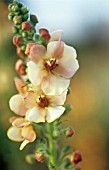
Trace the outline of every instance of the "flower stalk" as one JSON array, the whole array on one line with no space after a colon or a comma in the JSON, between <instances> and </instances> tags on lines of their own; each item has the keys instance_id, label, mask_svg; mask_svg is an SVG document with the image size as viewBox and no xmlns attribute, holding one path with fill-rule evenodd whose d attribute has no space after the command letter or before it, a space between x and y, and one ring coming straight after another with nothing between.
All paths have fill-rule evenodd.
<instances>
[{"instance_id":1,"label":"flower stalk","mask_svg":"<svg viewBox=\"0 0 109 170\"><path fill-rule=\"evenodd\" d=\"M52 166L52 169L49 169L52 170L53 169L56 170L56 167L57 163L56 165L57 161L56 163L57 159L57 146L55 145L57 145L56 141L53 137L54 126L53 123L49 123L48 126L48 134L49 148L50 157L49 160L49 167Z\"/></svg>"}]
</instances>

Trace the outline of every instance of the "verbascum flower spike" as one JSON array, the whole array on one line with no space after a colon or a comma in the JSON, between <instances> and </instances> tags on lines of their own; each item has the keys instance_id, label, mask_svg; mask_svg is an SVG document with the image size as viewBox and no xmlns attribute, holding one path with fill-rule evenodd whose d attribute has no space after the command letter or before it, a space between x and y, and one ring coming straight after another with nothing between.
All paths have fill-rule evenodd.
<instances>
[{"instance_id":1,"label":"verbascum flower spike","mask_svg":"<svg viewBox=\"0 0 109 170\"><path fill-rule=\"evenodd\" d=\"M67 139L74 136L74 130L71 125L63 129L62 124L62 117L72 110L72 105L67 103L66 102L67 96L70 92L69 88L71 79L75 74L79 67L76 50L72 47L67 45L61 40L63 31L59 30L51 33L48 29L43 27L38 30L37 31L35 27L38 22L37 18L34 14L30 14L28 8L18 1L14 1L14 2L8 6L9 12L8 19L14 23L13 28L13 44L15 45L17 53L20 58L16 61L15 65L15 69L21 78L15 78L15 85L18 93L12 96L9 101L9 105L12 112L13 111L15 115L9 119L11 126L7 131L7 135L10 140L17 142L21 142L20 149L21 151L28 143L36 142L34 150L32 154L27 155L25 160L30 164L37 162L46 163L49 170L74 170L81 169L76 165L83 160L80 151L72 151L72 148L69 144L63 147L59 146L59 140L63 134Z\"/></svg>"}]
</instances>

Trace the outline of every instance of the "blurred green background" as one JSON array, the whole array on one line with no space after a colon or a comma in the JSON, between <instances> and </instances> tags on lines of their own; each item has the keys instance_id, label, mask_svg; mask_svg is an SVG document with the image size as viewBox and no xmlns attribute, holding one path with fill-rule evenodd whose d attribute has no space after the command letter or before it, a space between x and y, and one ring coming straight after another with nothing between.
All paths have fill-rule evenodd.
<instances>
[{"instance_id":1,"label":"blurred green background","mask_svg":"<svg viewBox=\"0 0 109 170\"><path fill-rule=\"evenodd\" d=\"M80 68L72 79L71 87L72 91L68 98L67 103L73 103L73 111L64 116L63 117L63 126L72 125L75 130L75 136L71 139L62 138L59 145L64 146L66 142L76 149L81 151L83 155L83 161L81 164L82 170L109 170L109 97L109 3L107 0L98 2L98 0L92 1L78 0L77 1L71 0L66 1L60 0L61 5L55 0L52 1L48 0L27 0L21 0L21 2L25 2L26 5L37 14L41 22L37 27L47 27L52 31L59 28L64 30L64 34L63 38L66 43L73 46L77 49ZM16 50L12 43L12 36L11 23L7 20L8 11L7 7L9 3L2 0L0 0L0 169L3 170L34 170L39 168L44 170L48 169L43 165L38 164L32 165L28 165L25 161L25 155L28 153L32 153L34 147L34 143L27 146L23 151L19 151L19 143L14 143L7 138L6 132L10 125L8 119L13 113L9 110L8 102L11 96L17 92L15 88L13 78L17 75L14 70L14 64L17 59Z\"/></svg>"}]
</instances>

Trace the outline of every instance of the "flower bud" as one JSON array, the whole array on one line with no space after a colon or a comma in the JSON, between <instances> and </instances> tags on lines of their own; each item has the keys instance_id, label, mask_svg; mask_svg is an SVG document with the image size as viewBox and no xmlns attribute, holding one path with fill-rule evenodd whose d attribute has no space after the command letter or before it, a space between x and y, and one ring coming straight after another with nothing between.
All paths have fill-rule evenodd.
<instances>
[{"instance_id":1,"label":"flower bud","mask_svg":"<svg viewBox=\"0 0 109 170\"><path fill-rule=\"evenodd\" d=\"M38 20L36 16L34 15L30 15L30 20L35 26L38 22Z\"/></svg>"},{"instance_id":2,"label":"flower bud","mask_svg":"<svg viewBox=\"0 0 109 170\"><path fill-rule=\"evenodd\" d=\"M30 50L33 45L37 45L34 43L31 43L27 44L25 52L26 55L29 55L30 54Z\"/></svg>"},{"instance_id":3,"label":"flower bud","mask_svg":"<svg viewBox=\"0 0 109 170\"><path fill-rule=\"evenodd\" d=\"M23 15L23 21L27 21L28 19L28 14L29 13Z\"/></svg>"},{"instance_id":4,"label":"flower bud","mask_svg":"<svg viewBox=\"0 0 109 170\"><path fill-rule=\"evenodd\" d=\"M37 161L39 162L43 162L44 160L44 155L41 153L36 153L35 156Z\"/></svg>"},{"instance_id":5,"label":"flower bud","mask_svg":"<svg viewBox=\"0 0 109 170\"><path fill-rule=\"evenodd\" d=\"M24 59L25 58L25 54L22 52L20 48L17 48L17 54L20 58Z\"/></svg>"},{"instance_id":6,"label":"flower bud","mask_svg":"<svg viewBox=\"0 0 109 170\"><path fill-rule=\"evenodd\" d=\"M31 30L32 26L29 22L23 22L22 25L22 30L29 31Z\"/></svg>"},{"instance_id":7,"label":"flower bud","mask_svg":"<svg viewBox=\"0 0 109 170\"><path fill-rule=\"evenodd\" d=\"M21 46L21 51L25 52L26 48L26 46L24 45Z\"/></svg>"},{"instance_id":8,"label":"flower bud","mask_svg":"<svg viewBox=\"0 0 109 170\"><path fill-rule=\"evenodd\" d=\"M66 137L72 137L74 134L74 129L72 127L68 127L66 130L65 135L66 133Z\"/></svg>"},{"instance_id":9,"label":"flower bud","mask_svg":"<svg viewBox=\"0 0 109 170\"><path fill-rule=\"evenodd\" d=\"M13 20L14 24L20 24L22 21L22 16L14 16Z\"/></svg>"},{"instance_id":10,"label":"flower bud","mask_svg":"<svg viewBox=\"0 0 109 170\"><path fill-rule=\"evenodd\" d=\"M17 46L21 46L22 42L21 37L19 36L14 36L13 39L13 44Z\"/></svg>"},{"instance_id":11,"label":"flower bud","mask_svg":"<svg viewBox=\"0 0 109 170\"><path fill-rule=\"evenodd\" d=\"M15 13L11 12L8 14L8 18L11 22L13 20L14 14Z\"/></svg>"},{"instance_id":12,"label":"flower bud","mask_svg":"<svg viewBox=\"0 0 109 170\"><path fill-rule=\"evenodd\" d=\"M26 7L22 7L21 10L22 14L25 14L29 12L27 8Z\"/></svg>"},{"instance_id":13,"label":"flower bud","mask_svg":"<svg viewBox=\"0 0 109 170\"><path fill-rule=\"evenodd\" d=\"M19 59L19 61L18 59L15 65L15 70L21 75L26 75L25 67L22 60Z\"/></svg>"},{"instance_id":14,"label":"flower bud","mask_svg":"<svg viewBox=\"0 0 109 170\"><path fill-rule=\"evenodd\" d=\"M65 169L69 169L68 168L71 164L71 162L67 160L67 161L64 166Z\"/></svg>"},{"instance_id":15,"label":"flower bud","mask_svg":"<svg viewBox=\"0 0 109 170\"><path fill-rule=\"evenodd\" d=\"M51 37L48 30L44 28L41 28L39 31L40 35L44 40L49 41L49 40Z\"/></svg>"},{"instance_id":16,"label":"flower bud","mask_svg":"<svg viewBox=\"0 0 109 170\"><path fill-rule=\"evenodd\" d=\"M53 132L53 136L54 138L58 138L60 134L59 130L54 130Z\"/></svg>"},{"instance_id":17,"label":"flower bud","mask_svg":"<svg viewBox=\"0 0 109 170\"><path fill-rule=\"evenodd\" d=\"M9 4L8 6L8 10L11 11L11 9L13 5L14 4Z\"/></svg>"},{"instance_id":18,"label":"flower bud","mask_svg":"<svg viewBox=\"0 0 109 170\"><path fill-rule=\"evenodd\" d=\"M24 6L22 5L24 4L20 3L18 5L20 8Z\"/></svg>"},{"instance_id":19,"label":"flower bud","mask_svg":"<svg viewBox=\"0 0 109 170\"><path fill-rule=\"evenodd\" d=\"M11 8L12 11L15 12L19 11L19 9L18 5L13 5Z\"/></svg>"},{"instance_id":20,"label":"flower bud","mask_svg":"<svg viewBox=\"0 0 109 170\"><path fill-rule=\"evenodd\" d=\"M32 165L35 161L35 156L32 154L28 155L25 157L25 159L27 163Z\"/></svg>"},{"instance_id":21,"label":"flower bud","mask_svg":"<svg viewBox=\"0 0 109 170\"><path fill-rule=\"evenodd\" d=\"M23 33L22 31L22 37L25 38L28 36L28 33L24 31Z\"/></svg>"},{"instance_id":22,"label":"flower bud","mask_svg":"<svg viewBox=\"0 0 109 170\"><path fill-rule=\"evenodd\" d=\"M65 111L68 112L72 110L72 105L71 104L67 104L65 107Z\"/></svg>"},{"instance_id":23,"label":"flower bud","mask_svg":"<svg viewBox=\"0 0 109 170\"><path fill-rule=\"evenodd\" d=\"M78 164L81 160L82 162L82 156L80 152L79 151L75 151L72 156L71 159L71 163L74 164Z\"/></svg>"}]
</instances>

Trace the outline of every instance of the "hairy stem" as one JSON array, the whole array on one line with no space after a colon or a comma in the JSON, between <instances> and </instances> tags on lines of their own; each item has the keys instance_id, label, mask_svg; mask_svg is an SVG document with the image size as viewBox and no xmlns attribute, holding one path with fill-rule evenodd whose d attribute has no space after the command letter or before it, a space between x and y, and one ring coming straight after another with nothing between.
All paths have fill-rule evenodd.
<instances>
[{"instance_id":1,"label":"hairy stem","mask_svg":"<svg viewBox=\"0 0 109 170\"><path fill-rule=\"evenodd\" d=\"M53 123L49 123L48 126L48 134L49 132L48 136L49 144L49 149L50 155L49 164L52 164L50 165L54 167L51 168L49 169L51 170L51 169L56 170L56 163L57 153L56 146L56 142L53 138L53 133L54 127Z\"/></svg>"}]
</instances>

